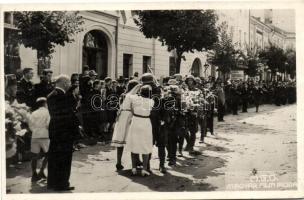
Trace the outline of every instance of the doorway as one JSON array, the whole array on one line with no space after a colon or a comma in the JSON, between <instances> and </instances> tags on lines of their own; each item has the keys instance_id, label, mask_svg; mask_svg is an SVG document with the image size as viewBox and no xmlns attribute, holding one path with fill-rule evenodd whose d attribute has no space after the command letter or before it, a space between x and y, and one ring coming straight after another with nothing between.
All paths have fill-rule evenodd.
<instances>
[{"instance_id":1,"label":"doorway","mask_svg":"<svg viewBox=\"0 0 304 200\"><path fill-rule=\"evenodd\" d=\"M101 31L97 30L92 30L85 35L83 43L83 55L82 59L83 67L88 66L90 70L95 70L100 78L103 79L107 76L108 72L108 47L106 38L105 34Z\"/></svg>"}]
</instances>

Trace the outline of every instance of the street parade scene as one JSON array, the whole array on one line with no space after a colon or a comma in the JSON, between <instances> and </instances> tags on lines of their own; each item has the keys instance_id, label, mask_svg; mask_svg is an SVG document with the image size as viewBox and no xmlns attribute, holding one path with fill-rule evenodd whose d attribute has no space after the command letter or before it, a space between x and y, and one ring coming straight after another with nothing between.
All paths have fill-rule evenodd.
<instances>
[{"instance_id":1,"label":"street parade scene","mask_svg":"<svg viewBox=\"0 0 304 200\"><path fill-rule=\"evenodd\" d=\"M18 43L12 43L12 30L5 28L7 43L4 81L5 81L6 194L35 193L90 192L132 192L161 191L166 192L232 190L291 190L297 187L296 117L297 85L295 75L295 50L288 48L281 48L269 42L271 47L242 55L239 50L235 50L234 59L237 55L239 59L230 65L231 59L223 57L219 51L228 46L221 47L220 41L228 35L220 31L227 28L223 25L217 30L220 39L205 49L212 52L206 56L206 62L204 66L195 59L189 69L183 64L192 60L191 53L180 54L178 46L174 48L166 41L169 50L175 52L175 71L165 73L155 57L143 56L142 68L124 69L137 63L135 55L122 54L121 65L118 57L115 72L110 47L110 40L96 41L94 37L107 37L100 34L94 29L86 35L82 45L82 67L77 66L70 56L78 56L74 47L70 45L67 50L45 50L54 56L41 58L38 53L43 51L44 40L37 43L38 64L29 64L29 55L30 39L22 38L23 46L13 47ZM36 14L29 12L20 12L16 14L10 13L10 19L18 20L16 27L23 31L21 36L26 38L25 21ZM138 25L146 36L148 22L155 13L150 11L135 12ZM252 186L252 177L275 176L277 182L275 188L264 185ZM247 23L267 25L267 17L263 23L252 16ZM117 11L126 28L128 14ZM52 12L36 12L41 19ZM267 10L262 10L263 16L275 16L275 11L270 15ZM157 11L160 18L166 14L182 15ZM10 56L17 48L19 51L18 56ZM108 50L105 55L102 45L106 45ZM202 11L208 18L212 15L206 11ZM245 33L239 36L245 42ZM63 16L55 12L58 18ZM82 17L87 21L85 13ZM62 56L56 61L58 55Z\"/></svg>"}]
</instances>

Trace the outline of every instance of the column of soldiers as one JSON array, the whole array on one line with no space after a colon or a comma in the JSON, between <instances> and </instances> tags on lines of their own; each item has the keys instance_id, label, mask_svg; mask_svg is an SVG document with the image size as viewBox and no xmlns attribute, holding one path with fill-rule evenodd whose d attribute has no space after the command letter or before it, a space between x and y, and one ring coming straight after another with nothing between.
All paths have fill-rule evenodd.
<instances>
[{"instance_id":1,"label":"column of soldiers","mask_svg":"<svg viewBox=\"0 0 304 200\"><path fill-rule=\"evenodd\" d=\"M152 93L155 104L151 114L154 144L158 147L158 154L160 161L159 167L161 172L165 173L166 149L168 154L169 166L176 166L176 156L183 156L183 150L188 151L192 155L198 155L202 152L195 151L194 147L196 140L196 133L200 131L200 142L203 143L208 131L214 136L214 116L217 112L217 117L219 122L224 121L224 115L227 111L231 110L233 114L238 114L238 106L242 105L242 112L247 112L248 104L254 104L257 112L261 103L274 103L279 106L288 103L294 103L296 100L296 86L294 82L287 83L287 82L258 83L251 81L246 82L238 81L228 81L225 83L211 79L207 81L189 75L184 78L178 74L171 77L165 78L161 85L156 83L152 74L146 73L141 78L142 85L148 84L152 86ZM98 75L95 71L85 67L82 74L72 74L71 79L72 85L68 92L73 96L74 106L74 112L78 114L79 118L84 129L80 137L96 138L101 142L109 142L112 137L113 126L116 119L116 115L120 103L120 96L124 93L126 85L129 81L121 77L117 80L113 80L109 77L102 79L98 79ZM23 71L23 76L18 83L16 97L19 103L24 103L35 111L36 106L35 102L38 97L46 97L54 88L52 81L52 70L44 70L39 84L32 84L33 73L33 69L26 67ZM30 138L30 130L24 140L26 145L20 145L19 153L25 150L21 148L27 148ZM75 151L80 147L76 141ZM133 78L137 79L139 74L135 73ZM186 143L185 149L183 149L185 141Z\"/></svg>"}]
</instances>

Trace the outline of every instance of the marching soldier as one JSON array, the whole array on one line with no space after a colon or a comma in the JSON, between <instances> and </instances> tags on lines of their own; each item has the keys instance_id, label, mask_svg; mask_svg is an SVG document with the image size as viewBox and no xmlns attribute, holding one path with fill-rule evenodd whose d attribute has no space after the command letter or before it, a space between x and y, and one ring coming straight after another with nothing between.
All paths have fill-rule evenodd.
<instances>
[{"instance_id":1,"label":"marching soldier","mask_svg":"<svg viewBox=\"0 0 304 200\"><path fill-rule=\"evenodd\" d=\"M249 94L248 87L247 83L244 82L241 89L241 93L242 105L242 112L247 112L249 98Z\"/></svg>"},{"instance_id":2,"label":"marching soldier","mask_svg":"<svg viewBox=\"0 0 304 200\"><path fill-rule=\"evenodd\" d=\"M237 115L238 113L239 96L240 94L237 86L235 82L233 82L232 85L230 92L231 98L231 104L233 115Z\"/></svg>"},{"instance_id":3,"label":"marching soldier","mask_svg":"<svg viewBox=\"0 0 304 200\"><path fill-rule=\"evenodd\" d=\"M162 125L163 129L163 131L167 131L168 133L168 145L167 145L169 161L169 166L173 166L176 165L176 156L178 139L178 135L181 134L180 124L181 120L180 121L181 109L181 96L179 88L177 85L179 83L174 79L170 79L168 82L168 92L166 96L164 96L162 103L162 112L163 120L161 120L165 123Z\"/></svg>"},{"instance_id":4,"label":"marching soldier","mask_svg":"<svg viewBox=\"0 0 304 200\"><path fill-rule=\"evenodd\" d=\"M225 107L225 101L226 103L225 94L223 88L223 86L221 82L217 82L216 89L216 95L218 98L218 122L222 122L224 121Z\"/></svg>"},{"instance_id":5,"label":"marching soldier","mask_svg":"<svg viewBox=\"0 0 304 200\"><path fill-rule=\"evenodd\" d=\"M151 122L152 126L152 130L154 143L158 148L158 154L160 162L159 166L159 170L163 173L166 173L165 162L166 153L165 150L167 142L167 136L166 132L162 131L161 130L161 113L160 115L161 109L159 109L161 105L161 90L160 86L156 85L155 79L151 73L146 73L142 75L141 80L142 84L145 85L150 85L152 88L152 98L154 101L154 105L151 112L150 117ZM150 163L148 166L148 171L151 172L150 167ZM150 154L150 158L151 160L151 156Z\"/></svg>"},{"instance_id":6,"label":"marching soldier","mask_svg":"<svg viewBox=\"0 0 304 200\"><path fill-rule=\"evenodd\" d=\"M186 78L185 82L188 88L188 92L190 100L191 103L190 103L187 116L187 124L190 135L186 133L186 137L187 145L185 150L189 151L189 154L196 155L200 155L201 153L197 151L194 150L194 148L196 137L196 133L198 130L198 123L197 102L197 98L201 93L201 91L195 87L196 82L195 81L194 76L190 75Z\"/></svg>"}]
</instances>

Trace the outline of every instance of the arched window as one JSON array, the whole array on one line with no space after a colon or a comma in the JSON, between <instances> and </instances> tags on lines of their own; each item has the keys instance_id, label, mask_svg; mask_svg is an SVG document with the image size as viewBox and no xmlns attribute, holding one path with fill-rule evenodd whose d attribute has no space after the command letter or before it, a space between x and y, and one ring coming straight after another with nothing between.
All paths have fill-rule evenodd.
<instances>
[{"instance_id":1,"label":"arched window","mask_svg":"<svg viewBox=\"0 0 304 200\"><path fill-rule=\"evenodd\" d=\"M100 78L104 78L107 76L108 54L108 49L107 40L105 35L102 31L96 30L92 30L85 35L83 42L83 66L88 66L90 70L94 70L96 71Z\"/></svg>"},{"instance_id":2,"label":"arched window","mask_svg":"<svg viewBox=\"0 0 304 200\"><path fill-rule=\"evenodd\" d=\"M191 70L191 74L196 77L200 77L201 75L201 70L202 66L201 62L199 58L196 58L193 62Z\"/></svg>"}]
</instances>

